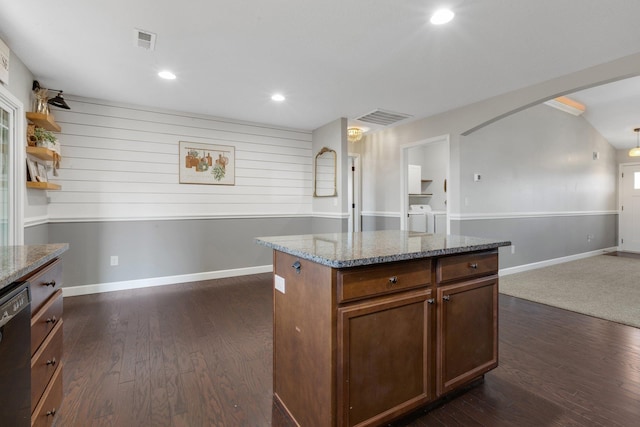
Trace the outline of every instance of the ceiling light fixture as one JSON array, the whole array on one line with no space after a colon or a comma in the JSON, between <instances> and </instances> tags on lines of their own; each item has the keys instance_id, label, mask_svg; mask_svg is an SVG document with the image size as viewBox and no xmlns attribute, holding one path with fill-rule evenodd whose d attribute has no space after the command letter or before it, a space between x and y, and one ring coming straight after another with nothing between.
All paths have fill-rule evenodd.
<instances>
[{"instance_id":1,"label":"ceiling light fixture","mask_svg":"<svg viewBox=\"0 0 640 427\"><path fill-rule=\"evenodd\" d=\"M361 140L363 136L363 133L362 129L356 127L352 127L347 129L347 137L349 142L357 142Z\"/></svg>"},{"instance_id":2,"label":"ceiling light fixture","mask_svg":"<svg viewBox=\"0 0 640 427\"><path fill-rule=\"evenodd\" d=\"M284 95L278 93L271 95L271 98L273 101L280 102L284 101L285 99Z\"/></svg>"},{"instance_id":3,"label":"ceiling light fixture","mask_svg":"<svg viewBox=\"0 0 640 427\"><path fill-rule=\"evenodd\" d=\"M445 24L449 22L454 18L455 14L451 10L447 9L439 9L433 13L430 19L431 24L436 25L440 25Z\"/></svg>"},{"instance_id":4,"label":"ceiling light fixture","mask_svg":"<svg viewBox=\"0 0 640 427\"><path fill-rule=\"evenodd\" d=\"M167 70L166 70L158 72L158 76L160 77L167 80L172 80L176 79L176 75L173 73Z\"/></svg>"},{"instance_id":5,"label":"ceiling light fixture","mask_svg":"<svg viewBox=\"0 0 640 427\"><path fill-rule=\"evenodd\" d=\"M631 157L639 157L640 155L640 128L635 128L634 131L636 133L637 137L637 145L629 151L628 155Z\"/></svg>"},{"instance_id":6,"label":"ceiling light fixture","mask_svg":"<svg viewBox=\"0 0 640 427\"><path fill-rule=\"evenodd\" d=\"M35 112L45 114L49 114L47 104L55 106L64 109L70 110L69 105L65 101L63 97L63 90L57 90L41 87L38 81L34 80L32 84L32 91L34 91L36 96L36 105ZM58 92L58 93L54 98L48 99L47 95L47 91Z\"/></svg>"},{"instance_id":7,"label":"ceiling light fixture","mask_svg":"<svg viewBox=\"0 0 640 427\"><path fill-rule=\"evenodd\" d=\"M563 96L549 100L543 103L546 105L560 110L566 112L575 116L579 116L586 111L586 107L582 104L567 97Z\"/></svg>"}]
</instances>

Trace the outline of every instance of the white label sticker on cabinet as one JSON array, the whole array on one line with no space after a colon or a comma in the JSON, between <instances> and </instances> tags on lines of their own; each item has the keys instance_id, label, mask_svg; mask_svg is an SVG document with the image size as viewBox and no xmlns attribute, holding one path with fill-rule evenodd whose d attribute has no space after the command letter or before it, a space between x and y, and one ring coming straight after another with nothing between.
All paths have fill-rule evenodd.
<instances>
[{"instance_id":1,"label":"white label sticker on cabinet","mask_svg":"<svg viewBox=\"0 0 640 427\"><path fill-rule=\"evenodd\" d=\"M278 275L274 275L274 277L275 289L279 291L284 294L285 292L285 279L282 277Z\"/></svg>"}]
</instances>

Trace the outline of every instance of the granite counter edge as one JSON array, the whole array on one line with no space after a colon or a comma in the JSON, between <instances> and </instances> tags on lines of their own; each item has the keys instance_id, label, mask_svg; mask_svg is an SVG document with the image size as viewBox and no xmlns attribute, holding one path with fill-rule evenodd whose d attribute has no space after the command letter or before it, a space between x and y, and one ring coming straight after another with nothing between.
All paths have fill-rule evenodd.
<instances>
[{"instance_id":1,"label":"granite counter edge","mask_svg":"<svg viewBox=\"0 0 640 427\"><path fill-rule=\"evenodd\" d=\"M256 243L303 259L334 268L345 268L363 266L391 262L415 259L466 253L479 251L496 249L500 247L512 245L510 241L502 241L457 247L437 249L425 251L360 258L356 259L340 260L330 259L314 255L304 251L294 249L274 243L265 241L259 239L255 239Z\"/></svg>"},{"instance_id":2,"label":"granite counter edge","mask_svg":"<svg viewBox=\"0 0 640 427\"><path fill-rule=\"evenodd\" d=\"M17 280L28 275L40 267L46 264L55 258L61 255L69 249L69 245L65 243L66 244L59 244L56 248L46 252L43 256L26 265L21 268L15 270L0 281L0 291ZM33 246L39 246L38 244Z\"/></svg>"}]
</instances>

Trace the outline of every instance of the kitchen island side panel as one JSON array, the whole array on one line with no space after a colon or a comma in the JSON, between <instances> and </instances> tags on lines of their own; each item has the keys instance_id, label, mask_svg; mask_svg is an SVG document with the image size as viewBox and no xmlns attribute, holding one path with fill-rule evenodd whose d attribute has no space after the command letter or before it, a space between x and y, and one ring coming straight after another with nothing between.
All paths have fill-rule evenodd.
<instances>
[{"instance_id":1,"label":"kitchen island side panel","mask_svg":"<svg viewBox=\"0 0 640 427\"><path fill-rule=\"evenodd\" d=\"M331 268L274 250L274 281L281 281L277 290L274 282L274 396L280 405L301 425L335 425L335 398L332 392L335 388L336 337L334 272ZM300 269L293 267L296 262L300 263Z\"/></svg>"}]
</instances>

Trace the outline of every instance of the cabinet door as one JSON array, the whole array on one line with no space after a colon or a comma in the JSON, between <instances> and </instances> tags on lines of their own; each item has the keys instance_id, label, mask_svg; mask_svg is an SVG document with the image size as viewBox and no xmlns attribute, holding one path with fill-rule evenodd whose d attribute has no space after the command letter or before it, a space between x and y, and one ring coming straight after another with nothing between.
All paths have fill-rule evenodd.
<instances>
[{"instance_id":1,"label":"cabinet door","mask_svg":"<svg viewBox=\"0 0 640 427\"><path fill-rule=\"evenodd\" d=\"M423 404L432 398L434 392L433 373L435 366L433 359L433 323L435 312L431 289L423 289L367 300L338 310L338 426L369 426L378 425Z\"/></svg>"},{"instance_id":2,"label":"cabinet door","mask_svg":"<svg viewBox=\"0 0 640 427\"><path fill-rule=\"evenodd\" d=\"M437 288L438 320L437 340L438 344L437 359L437 395L440 396L498 366L498 279L496 275L490 277Z\"/></svg>"}]
</instances>

